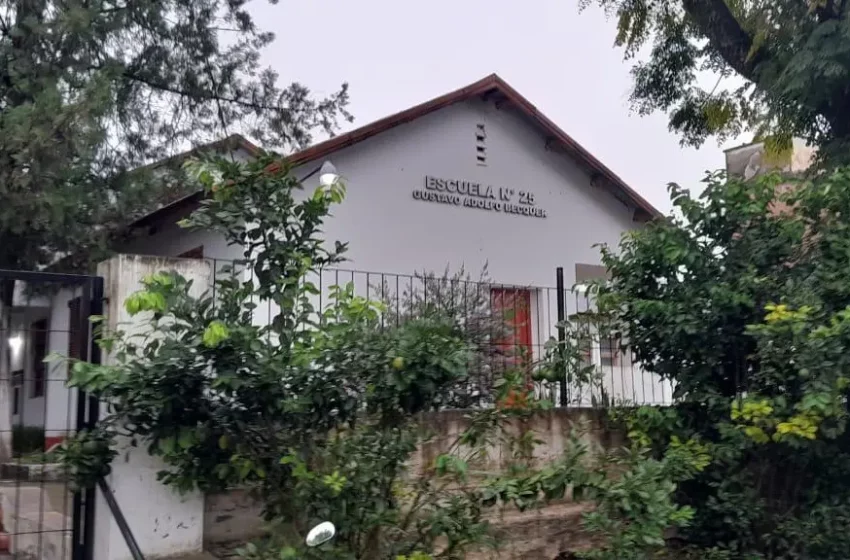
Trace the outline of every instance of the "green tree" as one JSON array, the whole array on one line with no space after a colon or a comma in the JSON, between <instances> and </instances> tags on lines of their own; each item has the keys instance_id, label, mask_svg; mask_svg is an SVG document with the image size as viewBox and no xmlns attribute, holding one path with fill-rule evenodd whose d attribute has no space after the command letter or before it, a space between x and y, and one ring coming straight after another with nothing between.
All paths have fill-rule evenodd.
<instances>
[{"instance_id":1,"label":"green tree","mask_svg":"<svg viewBox=\"0 0 850 560\"><path fill-rule=\"evenodd\" d=\"M697 146L711 135L723 140L750 131L767 140L774 154L788 148L793 137L800 137L818 147L823 162L845 162L850 154L850 90L847 77L850 66L849 6L842 0L582 0L582 5L597 3L617 19L616 45L624 47L626 58L636 58L645 46L650 45L649 58L638 62L633 66L634 87L631 104L641 115L658 110L668 113L670 128L680 134L683 144ZM705 71L713 75L706 84Z\"/></svg>"},{"instance_id":2,"label":"green tree","mask_svg":"<svg viewBox=\"0 0 850 560\"><path fill-rule=\"evenodd\" d=\"M432 551L441 537L456 551L451 558L487 539L487 524L476 500L447 492L448 482L426 479L405 491L406 464L422 436L415 420L417 414L435 408L444 389L466 378L468 348L452 318L434 312L382 329L383 304L356 295L352 286L331 286L329 308L315 309L319 289L309 281L317 271L340 261L346 245L326 246L319 232L332 206L342 201L344 189L340 183L301 196L301 185L269 156L244 164L221 161L216 165L200 165L195 173L211 197L184 225L217 231L243 250L246 262L220 272L212 289L200 296L191 296L187 280L167 271L145 278L143 288L124 303L128 312L141 320L143 337L110 333L100 342L115 359L114 365L98 366L81 362L74 364L72 383L111 400L113 412L95 430L77 435L61 451L79 483L90 484L108 468L117 434L132 437L166 462L161 479L179 489L221 490L235 484L250 486L261 496L272 539L248 546L243 553L250 558L312 557L301 541L310 525L319 520L332 520L340 532L321 558L388 558ZM461 459L451 457L436 465L441 477L456 481L468 471ZM273 312L267 324L254 324L254 308L269 303ZM253 273L249 279L240 273L246 266Z\"/></svg>"},{"instance_id":3,"label":"green tree","mask_svg":"<svg viewBox=\"0 0 850 560\"><path fill-rule=\"evenodd\" d=\"M396 323L400 323L435 313L441 314L463 325L463 336L472 351L468 365L469 374L465 383L451 388L442 395L442 406L462 409L493 405L494 383L503 377L506 372L517 369L520 357L515 349L500 345L499 341L510 339L512 328L505 313L494 309L489 286L494 284L486 264L475 278L462 267L453 273L447 268L441 275L428 271L416 273L397 287L385 280L378 285L372 287L373 297L383 302L387 308L387 316Z\"/></svg>"},{"instance_id":4,"label":"green tree","mask_svg":"<svg viewBox=\"0 0 850 560\"><path fill-rule=\"evenodd\" d=\"M105 253L112 235L133 218L184 193L183 182L168 165L146 166L175 154L237 132L252 136L268 148L288 149L305 145L316 130L332 133L340 117L347 118L347 86L325 98L316 98L302 84L279 85L276 72L260 65L260 52L275 36L259 28L248 12L246 0L98 0L92 1L0 0L0 245L0 269L34 270L60 261L63 269L82 270ZM0 345L0 436L8 435L9 367L5 341ZM0 281L0 332L5 340L14 283ZM0 457L9 453L7 438L0 437Z\"/></svg>"},{"instance_id":5,"label":"green tree","mask_svg":"<svg viewBox=\"0 0 850 560\"><path fill-rule=\"evenodd\" d=\"M137 322L131 334L104 331L100 343L110 358L108 365L73 362L71 384L109 400L110 411L95 428L71 437L58 452L78 485L91 485L109 469L117 438L124 437L164 460L161 480L179 490L247 486L260 496L270 531L268 539L246 546L243 555L254 560L319 557L345 559L462 558L471 550L496 544L485 514L492 507L532 508L568 494L597 503L597 512L585 520L587 528L611 541L588 558L643 558L662 547L665 529L687 523L692 511L671 501L678 484L701 467L693 461L700 449L687 442L646 463L643 447L616 459L618 476L609 476L608 462L599 462L577 438L559 458L544 465L534 461L535 434L529 430L529 416L541 410L522 370L501 369L491 388L496 406L468 411L468 427L452 442L439 441L420 422L420 415L468 394L470 365L480 364L481 304L471 310L472 323L450 305L427 305L414 294L396 294L411 307L393 309L355 294L351 285L329 287L331 303L326 309L314 309L318 288L309 281L319 269L338 262L346 246L326 247L320 232L331 207L342 200L344 189L338 184L308 193L268 156L246 164L227 162L197 167L197 174L210 196L185 225L218 231L243 250L247 260L217 274L214 287L200 296L181 275L165 271L151 275L123 304ZM340 531L319 554L302 546L306 530L318 520L332 520ZM416 472L409 467L417 447L427 445L445 451ZM502 473L484 470L495 445L508 460ZM265 325L254 322L254 311L270 302L272 315ZM439 289L455 294L449 282Z\"/></svg>"},{"instance_id":6,"label":"green tree","mask_svg":"<svg viewBox=\"0 0 850 560\"><path fill-rule=\"evenodd\" d=\"M259 29L247 9L246 0L203 0L58 2L50 0L10 0L0 2L0 173L0 268L36 269L68 254L85 254L85 249L104 246L103 236L158 202L156 186L179 187L161 176L129 171L235 132L246 133L268 148L303 147L317 128L332 133L340 116L346 117L347 87L321 100L297 83L281 88L275 71L260 66L260 50L274 40L273 34Z\"/></svg>"},{"instance_id":7,"label":"green tree","mask_svg":"<svg viewBox=\"0 0 850 560\"><path fill-rule=\"evenodd\" d=\"M626 235L617 251L605 250L604 260L611 272L610 282L599 287L598 302L603 313L614 319L644 368L674 382L676 404L668 410L640 409L628 417L630 435L660 455L667 455L683 441L700 441L708 460L703 470L677 488L677 504L694 508L692 523L678 532L677 545L694 558L763 558L836 560L850 556L850 483L850 437L847 427L850 380L850 285L846 282L847 252L850 247L850 169L840 168L777 196L778 176L767 176L747 183L711 175L700 199L674 186L672 193L677 216Z\"/></svg>"}]
</instances>

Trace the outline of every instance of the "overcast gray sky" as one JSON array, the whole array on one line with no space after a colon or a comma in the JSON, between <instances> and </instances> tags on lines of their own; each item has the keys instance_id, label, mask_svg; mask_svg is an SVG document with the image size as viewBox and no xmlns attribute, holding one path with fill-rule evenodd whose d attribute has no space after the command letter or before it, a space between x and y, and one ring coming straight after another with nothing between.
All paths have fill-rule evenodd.
<instances>
[{"instance_id":1,"label":"overcast gray sky","mask_svg":"<svg viewBox=\"0 0 850 560\"><path fill-rule=\"evenodd\" d=\"M318 93L330 93L343 81L350 82L352 122L345 130L362 125L467 84L496 72L592 153L665 213L670 207L665 186L672 181L696 190L706 170L723 167L722 149L712 140L698 150L680 148L677 137L668 131L665 114L641 117L629 111L630 65L613 46L614 24L595 6L579 14L576 0L430 0L426 2L392 0L282 0L277 6L257 1L252 8L261 26L276 33L276 41L266 53L266 62L279 71L283 82L300 81Z\"/></svg>"}]
</instances>

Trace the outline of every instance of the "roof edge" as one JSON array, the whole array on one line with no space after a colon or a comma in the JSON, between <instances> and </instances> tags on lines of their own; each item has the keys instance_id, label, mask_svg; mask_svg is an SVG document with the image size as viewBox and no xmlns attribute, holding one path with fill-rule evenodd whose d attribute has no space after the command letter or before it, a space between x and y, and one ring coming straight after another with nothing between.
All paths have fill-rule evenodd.
<instances>
[{"instance_id":1,"label":"roof edge","mask_svg":"<svg viewBox=\"0 0 850 560\"><path fill-rule=\"evenodd\" d=\"M326 140L282 158L282 163L293 166L302 165L326 157L335 152L436 111L468 99L495 91L500 92L512 104L555 139L571 156L591 169L623 194L636 210L645 214L645 221L662 217L664 215L621 178L540 111L527 99L495 73L493 73L475 82L407 109L382 118L335 137ZM201 198L201 193L194 193L148 214L129 225L129 229L141 227L156 221L158 217L177 211L176 206L187 205L186 211L192 211ZM234 134L223 141L235 142L253 154L263 151L240 135ZM195 150L208 150L214 145L207 145ZM186 157L193 152L189 152L175 157Z\"/></svg>"}]
</instances>

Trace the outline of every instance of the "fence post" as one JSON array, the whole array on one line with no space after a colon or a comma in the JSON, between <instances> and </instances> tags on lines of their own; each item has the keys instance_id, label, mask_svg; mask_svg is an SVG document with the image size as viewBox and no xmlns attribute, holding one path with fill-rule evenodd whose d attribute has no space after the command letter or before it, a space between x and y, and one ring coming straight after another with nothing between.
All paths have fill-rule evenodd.
<instances>
[{"instance_id":1,"label":"fence post","mask_svg":"<svg viewBox=\"0 0 850 560\"><path fill-rule=\"evenodd\" d=\"M72 503L72 560L91 560L93 553L95 495L92 488L84 491L78 490L74 491ZM72 357L88 361L90 348L87 343L89 339L88 334L89 318L87 314L91 301L91 286L87 283L82 286L82 293L80 297L80 311L76 317L69 316L68 333L69 337L77 336L76 347L80 349L80 354ZM89 427L90 420L87 413L87 404L89 397L86 392L78 389L76 395L76 414L75 431L80 432ZM76 324L70 323L76 318Z\"/></svg>"},{"instance_id":2,"label":"fence post","mask_svg":"<svg viewBox=\"0 0 850 560\"><path fill-rule=\"evenodd\" d=\"M563 349L566 339L566 331L564 325L566 318L566 297L564 285L564 272L563 267L556 267L557 312L559 349ZM566 371L563 371L559 379L560 389L559 402L560 406L567 406L568 401L567 396L567 388Z\"/></svg>"},{"instance_id":3,"label":"fence post","mask_svg":"<svg viewBox=\"0 0 850 560\"><path fill-rule=\"evenodd\" d=\"M81 316L80 334L88 361L99 366L102 362L101 349L94 336L94 325L91 321L91 317L104 315L104 280L100 277L94 277L85 291L85 300L84 311ZM96 488L88 488L85 492L84 500L85 504L83 526L83 537L85 544L84 560L93 560L95 552L95 534ZM93 429L100 418L99 397L80 392L78 396L83 407L88 407L86 418L86 428Z\"/></svg>"}]
</instances>

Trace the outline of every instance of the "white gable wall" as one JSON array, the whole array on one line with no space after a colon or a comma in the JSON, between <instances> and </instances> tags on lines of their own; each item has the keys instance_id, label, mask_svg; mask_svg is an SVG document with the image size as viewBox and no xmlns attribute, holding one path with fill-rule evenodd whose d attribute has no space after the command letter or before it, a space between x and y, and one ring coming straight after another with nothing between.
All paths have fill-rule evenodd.
<instances>
[{"instance_id":1,"label":"white gable wall","mask_svg":"<svg viewBox=\"0 0 850 560\"><path fill-rule=\"evenodd\" d=\"M188 231L180 227L175 223L157 226L154 234L147 237L140 237L118 248L117 253L156 256L167 256L174 257L200 246L204 246L204 253L206 257L232 260L242 258L241 249L234 247L228 247L223 237L215 233L206 231Z\"/></svg>"},{"instance_id":2,"label":"white gable wall","mask_svg":"<svg viewBox=\"0 0 850 560\"><path fill-rule=\"evenodd\" d=\"M495 108L494 103L464 102L436 112L329 155L349 187L346 201L336 208L326 227L326 239L350 242L347 267L380 272L409 273L425 269L442 271L449 264L453 269L463 264L474 273L487 261L494 280L508 284L554 285L555 267L564 266L568 285L572 283L575 263L599 264L599 252L593 245L599 243L617 244L622 233L639 225L631 220L632 211L608 193L590 185L590 177L565 155L547 151L543 135L515 114ZM533 192L537 205L548 213L544 219L414 200L412 190L424 190L425 175ZM240 249L226 246L220 237L208 232L186 232L170 225L149 238L135 240L120 252L173 256L203 244L206 256L225 259L240 258ZM487 167L476 165L476 124L483 123L486 129ZM318 160L295 171L304 175L322 163ZM307 181L308 191L318 185L316 176Z\"/></svg>"},{"instance_id":3,"label":"white gable wall","mask_svg":"<svg viewBox=\"0 0 850 560\"><path fill-rule=\"evenodd\" d=\"M493 279L506 284L554 285L555 266L563 266L571 284L574 262L599 263L599 252L591 246L600 242L616 244L623 232L635 226L629 210L610 195L590 186L590 177L564 156L546 151L544 136L512 113L497 110L492 103L468 102L441 110L329 156L349 187L346 200L336 211L327 228L328 239L350 240L350 264L356 269L408 273L425 269L441 271L447 264L454 268L464 264L473 273L488 261ZM411 191L424 189L425 175L533 192L537 205L548 213L544 219L415 200ZM476 124L486 125L487 167L476 165Z\"/></svg>"}]
</instances>

